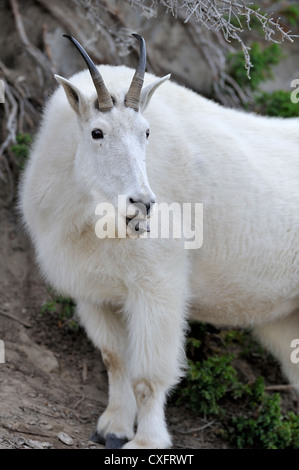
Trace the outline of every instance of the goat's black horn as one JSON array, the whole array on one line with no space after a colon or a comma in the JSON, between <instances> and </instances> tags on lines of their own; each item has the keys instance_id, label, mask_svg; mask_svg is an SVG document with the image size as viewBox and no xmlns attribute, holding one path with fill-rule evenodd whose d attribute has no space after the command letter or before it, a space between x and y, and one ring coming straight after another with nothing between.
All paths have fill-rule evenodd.
<instances>
[{"instance_id":1,"label":"goat's black horn","mask_svg":"<svg viewBox=\"0 0 299 470\"><path fill-rule=\"evenodd\" d=\"M139 111L140 101L141 92L143 84L146 65L146 47L144 38L138 34L132 34L138 40L140 48L140 53L139 62L134 75L130 86L125 99L125 106L132 108L136 111Z\"/></svg>"},{"instance_id":2,"label":"goat's black horn","mask_svg":"<svg viewBox=\"0 0 299 470\"><path fill-rule=\"evenodd\" d=\"M76 39L69 35L64 35L64 37L68 38L74 45L78 50L82 56L88 68L97 92L98 101L99 109L100 111L105 112L110 111L113 107L113 102L111 97L105 85L102 77L98 69L90 57L85 50L81 45Z\"/></svg>"}]
</instances>

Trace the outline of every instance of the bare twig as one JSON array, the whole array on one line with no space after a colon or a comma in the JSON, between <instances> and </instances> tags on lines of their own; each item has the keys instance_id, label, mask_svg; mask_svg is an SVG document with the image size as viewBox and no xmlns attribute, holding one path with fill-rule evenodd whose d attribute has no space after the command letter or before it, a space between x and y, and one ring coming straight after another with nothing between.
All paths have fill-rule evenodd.
<instances>
[{"instance_id":1,"label":"bare twig","mask_svg":"<svg viewBox=\"0 0 299 470\"><path fill-rule=\"evenodd\" d=\"M266 385L265 390L270 391L287 391L295 389L299 385L291 384L284 384L280 385L275 385L267 386Z\"/></svg>"},{"instance_id":2,"label":"bare twig","mask_svg":"<svg viewBox=\"0 0 299 470\"><path fill-rule=\"evenodd\" d=\"M5 95L5 101L2 105L4 110L3 121L3 130L2 141L0 145L0 179L6 183L8 189L7 194L6 205L9 206L13 200L15 191L15 171L18 167L18 163L14 156L10 150L11 145L15 143L17 133L22 132L25 119L31 128L34 124L30 116L30 114L34 117L37 113L28 99L27 93L21 84L20 76L15 72L9 69L0 60L0 75L4 83Z\"/></svg>"},{"instance_id":3,"label":"bare twig","mask_svg":"<svg viewBox=\"0 0 299 470\"><path fill-rule=\"evenodd\" d=\"M74 409L80 405L78 404L80 404L85 400L85 396L82 396L73 406L72 408Z\"/></svg>"},{"instance_id":4,"label":"bare twig","mask_svg":"<svg viewBox=\"0 0 299 470\"><path fill-rule=\"evenodd\" d=\"M106 62L112 62L116 65L123 63L121 57L129 54L132 49L136 47L136 41L132 38L131 33L132 31L127 29L125 26L126 22L122 20L120 12L113 9L107 0L96 0L92 2L85 0L73 0L80 8L84 10L84 16L90 23L93 27L94 30L100 32L100 34L104 39L107 46ZM114 26L110 26L110 22L103 19L103 14L113 19ZM36 0L39 1L46 1L44 0Z\"/></svg>"},{"instance_id":5,"label":"bare twig","mask_svg":"<svg viewBox=\"0 0 299 470\"><path fill-rule=\"evenodd\" d=\"M7 133L5 138L1 145L0 144L0 174L3 180L8 182L9 193L7 202L8 206L12 201L14 196L14 181L11 169L7 159L5 155L5 152L10 145L15 141L17 129L18 117L18 107L17 102L10 87L7 82L4 80L6 102L5 100L4 107L6 119L6 124L5 128ZM5 179L4 174L7 174ZM2 165L3 170L1 170Z\"/></svg>"},{"instance_id":6,"label":"bare twig","mask_svg":"<svg viewBox=\"0 0 299 470\"><path fill-rule=\"evenodd\" d=\"M1 315L17 322L21 324L27 328L31 328L32 325L27 322L24 321L19 319L19 318L12 314L7 312L4 312L0 310L0 315Z\"/></svg>"},{"instance_id":7,"label":"bare twig","mask_svg":"<svg viewBox=\"0 0 299 470\"><path fill-rule=\"evenodd\" d=\"M20 426L22 427L17 429L3 422L1 424L3 428L4 428L11 432L23 434L28 434L34 436L44 437L51 438L53 437L53 435L42 432L44 431L34 432L35 431L25 429L24 426Z\"/></svg>"},{"instance_id":8,"label":"bare twig","mask_svg":"<svg viewBox=\"0 0 299 470\"><path fill-rule=\"evenodd\" d=\"M280 18L274 19L266 13L262 13L259 8L256 10L245 4L245 1L229 0L152 0L152 8L160 3L177 18L184 17L184 24L192 20L202 25L207 29L216 33L220 31L227 42L229 43L233 40L238 41L242 49L245 59L245 65L248 76L252 65L250 58L250 47L245 44L242 38L244 31L242 20L244 19L247 27L250 31L251 20L256 19L260 24L264 33L265 39L274 42L282 42L286 40L293 42L293 38L298 37L290 31L285 31L280 22ZM137 6L143 9L146 8L144 4L145 0L126 0L132 5Z\"/></svg>"},{"instance_id":9,"label":"bare twig","mask_svg":"<svg viewBox=\"0 0 299 470\"><path fill-rule=\"evenodd\" d=\"M192 433L201 431L210 426L213 424L214 424L215 421L212 421L198 428L191 429L184 431L180 430L176 431L181 434L190 434Z\"/></svg>"}]
</instances>

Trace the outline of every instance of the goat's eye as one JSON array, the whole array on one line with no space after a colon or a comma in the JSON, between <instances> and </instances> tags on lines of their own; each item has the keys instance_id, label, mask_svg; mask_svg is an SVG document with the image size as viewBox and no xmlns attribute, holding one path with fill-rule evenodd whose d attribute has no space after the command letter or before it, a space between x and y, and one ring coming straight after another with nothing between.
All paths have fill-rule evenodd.
<instances>
[{"instance_id":1,"label":"goat's eye","mask_svg":"<svg viewBox=\"0 0 299 470\"><path fill-rule=\"evenodd\" d=\"M93 139L102 139L104 136L103 132L101 131L103 130L98 129L94 129L91 134Z\"/></svg>"},{"instance_id":2,"label":"goat's eye","mask_svg":"<svg viewBox=\"0 0 299 470\"><path fill-rule=\"evenodd\" d=\"M146 138L148 138L150 134L150 130L148 129L147 128L146 134Z\"/></svg>"}]
</instances>

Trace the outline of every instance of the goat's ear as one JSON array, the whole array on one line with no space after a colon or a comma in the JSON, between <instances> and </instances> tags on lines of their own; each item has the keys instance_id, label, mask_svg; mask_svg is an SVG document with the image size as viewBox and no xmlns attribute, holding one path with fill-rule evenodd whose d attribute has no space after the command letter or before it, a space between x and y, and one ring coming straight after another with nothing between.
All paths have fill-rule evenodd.
<instances>
[{"instance_id":1,"label":"goat's ear","mask_svg":"<svg viewBox=\"0 0 299 470\"><path fill-rule=\"evenodd\" d=\"M141 111L144 111L148 105L151 98L153 94L159 86L169 79L171 75L169 74L159 79L148 85L143 89L141 93L140 106Z\"/></svg>"},{"instance_id":2,"label":"goat's ear","mask_svg":"<svg viewBox=\"0 0 299 470\"><path fill-rule=\"evenodd\" d=\"M77 115L81 117L85 117L86 115L88 106L85 98L76 86L71 83L66 79L58 75L55 75L55 79L63 86L67 99L70 105Z\"/></svg>"}]
</instances>

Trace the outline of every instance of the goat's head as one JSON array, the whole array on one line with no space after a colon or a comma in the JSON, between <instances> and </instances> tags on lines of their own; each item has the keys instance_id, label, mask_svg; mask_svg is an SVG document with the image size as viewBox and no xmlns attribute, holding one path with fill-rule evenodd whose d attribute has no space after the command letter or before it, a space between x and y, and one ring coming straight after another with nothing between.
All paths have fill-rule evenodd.
<instances>
[{"instance_id":1,"label":"goat's head","mask_svg":"<svg viewBox=\"0 0 299 470\"><path fill-rule=\"evenodd\" d=\"M154 92L170 75L164 77L143 88L143 83L146 64L146 49L144 40L140 35L134 34L140 45L140 58L134 76L127 92L120 102L119 97L111 96L98 69L78 41L70 36L67 36L79 51L87 65L97 94L92 101L85 96L84 92L68 80L59 76L55 76L63 87L70 105L77 115L79 124L77 141L78 147L75 162L75 169L77 177L91 195L101 203L103 199L117 207L118 195L125 196L127 205L132 204L142 203L148 214L151 206L155 201L155 197L148 180L146 169L146 146L149 135L149 125L142 113L148 104Z\"/></svg>"}]
</instances>

